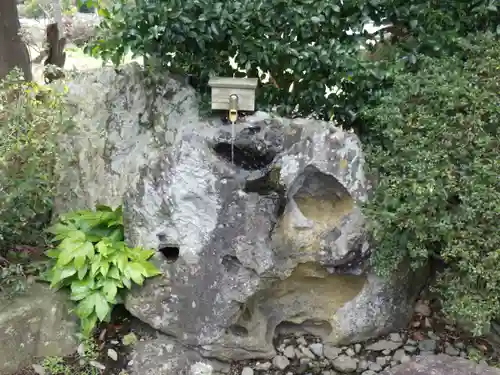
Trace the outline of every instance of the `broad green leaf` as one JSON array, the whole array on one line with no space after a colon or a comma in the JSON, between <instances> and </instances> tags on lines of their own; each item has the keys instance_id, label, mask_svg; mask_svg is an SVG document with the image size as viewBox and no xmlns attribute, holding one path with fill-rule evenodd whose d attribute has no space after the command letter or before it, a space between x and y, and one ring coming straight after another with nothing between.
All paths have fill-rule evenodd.
<instances>
[{"instance_id":1,"label":"broad green leaf","mask_svg":"<svg viewBox=\"0 0 500 375\"><path fill-rule=\"evenodd\" d=\"M162 274L162 273L155 265L150 262L146 261L141 261L140 263L143 269L143 273L142 271L143 276L147 278L156 276Z\"/></svg>"},{"instance_id":2,"label":"broad green leaf","mask_svg":"<svg viewBox=\"0 0 500 375\"><path fill-rule=\"evenodd\" d=\"M88 264L84 264L81 268L78 269L78 279L81 280L87 275L88 269L89 269Z\"/></svg>"},{"instance_id":3,"label":"broad green leaf","mask_svg":"<svg viewBox=\"0 0 500 375\"><path fill-rule=\"evenodd\" d=\"M145 250L138 248L134 248L133 250L137 255L138 256L134 259L141 260L147 260L157 252L154 250Z\"/></svg>"},{"instance_id":4,"label":"broad green leaf","mask_svg":"<svg viewBox=\"0 0 500 375\"><path fill-rule=\"evenodd\" d=\"M118 289L117 288L116 281L112 280L107 280L109 281L106 281L102 289L103 292L108 302L113 303L115 302L115 298L117 294Z\"/></svg>"},{"instance_id":5,"label":"broad green leaf","mask_svg":"<svg viewBox=\"0 0 500 375\"><path fill-rule=\"evenodd\" d=\"M125 274L137 284L141 286L144 280L143 273L147 273L146 272L144 268L140 263L134 262L129 262L126 267Z\"/></svg>"},{"instance_id":6,"label":"broad green leaf","mask_svg":"<svg viewBox=\"0 0 500 375\"><path fill-rule=\"evenodd\" d=\"M76 274L77 270L72 266L66 266L63 268L54 268L53 270L51 282L51 287L55 286L66 279Z\"/></svg>"},{"instance_id":7,"label":"broad green leaf","mask_svg":"<svg viewBox=\"0 0 500 375\"><path fill-rule=\"evenodd\" d=\"M101 262L100 271L103 277L106 277L108 273L110 267L110 263L108 263L108 262L104 260Z\"/></svg>"},{"instance_id":8,"label":"broad green leaf","mask_svg":"<svg viewBox=\"0 0 500 375\"><path fill-rule=\"evenodd\" d=\"M96 314L100 321L103 321L110 312L111 311L111 307L109 303L104 296L104 295L99 292L95 292L94 294L95 308Z\"/></svg>"},{"instance_id":9,"label":"broad green leaf","mask_svg":"<svg viewBox=\"0 0 500 375\"><path fill-rule=\"evenodd\" d=\"M91 264L91 270L90 272L92 276L95 276L99 270L101 265L101 255L99 254L95 254L93 258L90 260Z\"/></svg>"},{"instance_id":10,"label":"broad green leaf","mask_svg":"<svg viewBox=\"0 0 500 375\"><path fill-rule=\"evenodd\" d=\"M92 292L92 293L88 295L79 302L76 309L76 312L80 319L86 318L87 317L95 311L95 304L96 306L95 297L96 292Z\"/></svg>"},{"instance_id":11,"label":"broad green leaf","mask_svg":"<svg viewBox=\"0 0 500 375\"><path fill-rule=\"evenodd\" d=\"M123 284L127 289L131 289L132 285L129 277L125 276L124 275L121 279L121 280Z\"/></svg>"},{"instance_id":12,"label":"broad green leaf","mask_svg":"<svg viewBox=\"0 0 500 375\"><path fill-rule=\"evenodd\" d=\"M85 298L91 294L93 290L93 283L94 285L93 279L82 279L84 280L74 281L71 285L71 299L77 301L81 300Z\"/></svg>"},{"instance_id":13,"label":"broad green leaf","mask_svg":"<svg viewBox=\"0 0 500 375\"><path fill-rule=\"evenodd\" d=\"M46 256L53 259L57 259L60 254L61 250L58 248L54 248L49 250L44 254L48 255Z\"/></svg>"},{"instance_id":14,"label":"broad green leaf","mask_svg":"<svg viewBox=\"0 0 500 375\"><path fill-rule=\"evenodd\" d=\"M57 266L61 267L69 263L76 257L82 256L89 257L93 256L94 250L92 243L85 240L85 235L82 231L77 231L72 233L71 237L65 238L58 247L61 251L58 258L57 262Z\"/></svg>"},{"instance_id":15,"label":"broad green leaf","mask_svg":"<svg viewBox=\"0 0 500 375\"><path fill-rule=\"evenodd\" d=\"M111 278L117 280L121 280L120 272L116 266L111 266L110 269L107 274L108 278Z\"/></svg>"},{"instance_id":16,"label":"broad green leaf","mask_svg":"<svg viewBox=\"0 0 500 375\"><path fill-rule=\"evenodd\" d=\"M61 238L63 238L67 237L70 232L78 231L78 228L71 223L63 224L65 223L57 223L53 225L46 229L46 232L50 233L58 237L61 236Z\"/></svg>"},{"instance_id":17,"label":"broad green leaf","mask_svg":"<svg viewBox=\"0 0 500 375\"><path fill-rule=\"evenodd\" d=\"M109 212L113 212L113 209L110 207L105 205L97 204L95 208L96 208L96 211Z\"/></svg>"},{"instance_id":18,"label":"broad green leaf","mask_svg":"<svg viewBox=\"0 0 500 375\"><path fill-rule=\"evenodd\" d=\"M111 262L117 266L120 272L125 272L127 264L128 264L129 260L127 255L123 253L115 253L112 258L111 261Z\"/></svg>"},{"instance_id":19,"label":"broad green leaf","mask_svg":"<svg viewBox=\"0 0 500 375\"><path fill-rule=\"evenodd\" d=\"M92 332L97 325L97 319L98 321L97 314L93 313L88 316L83 318L80 318L80 324L83 336L87 338L91 336Z\"/></svg>"}]
</instances>

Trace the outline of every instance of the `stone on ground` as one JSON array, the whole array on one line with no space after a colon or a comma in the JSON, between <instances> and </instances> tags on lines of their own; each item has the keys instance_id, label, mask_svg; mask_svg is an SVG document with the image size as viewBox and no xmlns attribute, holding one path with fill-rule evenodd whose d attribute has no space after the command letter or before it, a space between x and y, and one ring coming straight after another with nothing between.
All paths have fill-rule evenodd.
<instances>
[{"instance_id":1,"label":"stone on ground","mask_svg":"<svg viewBox=\"0 0 500 375\"><path fill-rule=\"evenodd\" d=\"M228 373L229 366L214 360L209 360L202 357L195 351L187 348L171 338L162 335L152 339L138 342L135 347L131 355L130 365L126 372L131 375L219 375Z\"/></svg>"},{"instance_id":2,"label":"stone on ground","mask_svg":"<svg viewBox=\"0 0 500 375\"><path fill-rule=\"evenodd\" d=\"M78 326L74 318L70 315L69 311L72 306L66 293L62 292L55 292L49 288L48 284L33 284L27 290L25 294L15 297L11 300L3 299L0 294L0 374L9 374L25 366L31 365L35 358L50 356L65 356L75 353L77 346L76 335Z\"/></svg>"}]
</instances>

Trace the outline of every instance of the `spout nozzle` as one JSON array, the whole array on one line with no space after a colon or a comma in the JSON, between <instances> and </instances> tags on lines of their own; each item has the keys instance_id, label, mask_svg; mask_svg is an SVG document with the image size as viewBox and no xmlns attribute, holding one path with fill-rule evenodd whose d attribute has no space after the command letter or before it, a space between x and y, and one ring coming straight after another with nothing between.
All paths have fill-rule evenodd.
<instances>
[{"instance_id":1,"label":"spout nozzle","mask_svg":"<svg viewBox=\"0 0 500 375\"><path fill-rule=\"evenodd\" d=\"M229 98L229 115L228 117L231 122L236 122L238 115L238 96L234 94L231 94Z\"/></svg>"}]
</instances>

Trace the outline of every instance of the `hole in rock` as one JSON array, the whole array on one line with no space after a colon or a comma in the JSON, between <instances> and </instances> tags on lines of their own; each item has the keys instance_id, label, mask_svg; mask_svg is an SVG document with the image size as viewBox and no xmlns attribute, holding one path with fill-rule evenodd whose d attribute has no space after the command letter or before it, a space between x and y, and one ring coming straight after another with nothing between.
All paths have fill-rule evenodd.
<instances>
[{"instance_id":1,"label":"hole in rock","mask_svg":"<svg viewBox=\"0 0 500 375\"><path fill-rule=\"evenodd\" d=\"M249 333L247 329L244 327L240 325L236 324L229 326L229 332L234 335L237 336L248 336Z\"/></svg>"},{"instance_id":2,"label":"hole in rock","mask_svg":"<svg viewBox=\"0 0 500 375\"><path fill-rule=\"evenodd\" d=\"M228 255L224 255L221 262L227 272L235 272L240 268L241 264L240 262L236 256Z\"/></svg>"},{"instance_id":3,"label":"hole in rock","mask_svg":"<svg viewBox=\"0 0 500 375\"><path fill-rule=\"evenodd\" d=\"M245 181L245 185L243 189L246 193L256 193L260 195L268 195L276 191L280 196L284 196L284 188L280 185L279 180L279 170L272 169L264 174L256 178L249 178Z\"/></svg>"},{"instance_id":4,"label":"hole in rock","mask_svg":"<svg viewBox=\"0 0 500 375\"><path fill-rule=\"evenodd\" d=\"M256 126L248 127L242 130L241 133L241 134L250 135L254 135L260 132L261 130L261 126L257 126L259 125Z\"/></svg>"},{"instance_id":5,"label":"hole in rock","mask_svg":"<svg viewBox=\"0 0 500 375\"><path fill-rule=\"evenodd\" d=\"M275 332L275 338L292 334L300 333L304 334L308 334L319 337L323 338L329 336L332 332L332 327L330 323L323 320L318 320L308 319L303 322L299 324L288 321L283 321L276 327Z\"/></svg>"},{"instance_id":6,"label":"hole in rock","mask_svg":"<svg viewBox=\"0 0 500 375\"><path fill-rule=\"evenodd\" d=\"M159 251L165 258L169 263L174 263L179 257L180 250L178 246L160 246Z\"/></svg>"},{"instance_id":7,"label":"hole in rock","mask_svg":"<svg viewBox=\"0 0 500 375\"><path fill-rule=\"evenodd\" d=\"M262 150L262 151L252 147L245 147L234 145L234 155L233 164L247 170L256 170L261 169L271 164L275 156L275 152ZM230 162L231 162L231 143L227 142L220 142L215 145L214 150L217 155Z\"/></svg>"}]
</instances>

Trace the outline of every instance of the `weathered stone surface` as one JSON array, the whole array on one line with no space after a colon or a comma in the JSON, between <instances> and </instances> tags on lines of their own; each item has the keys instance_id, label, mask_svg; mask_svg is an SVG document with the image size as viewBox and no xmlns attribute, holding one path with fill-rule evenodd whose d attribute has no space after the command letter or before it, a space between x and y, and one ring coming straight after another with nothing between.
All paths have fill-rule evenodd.
<instances>
[{"instance_id":1,"label":"weathered stone surface","mask_svg":"<svg viewBox=\"0 0 500 375\"><path fill-rule=\"evenodd\" d=\"M381 373L381 375L500 375L500 370L495 368L477 364L469 360L457 357L453 357L442 354L437 355L417 356L414 360L387 370Z\"/></svg>"},{"instance_id":2,"label":"weathered stone surface","mask_svg":"<svg viewBox=\"0 0 500 375\"><path fill-rule=\"evenodd\" d=\"M270 357L275 353L271 340L276 333L299 330L320 336L326 344L348 343L376 336L406 323L419 282L405 269L390 282L377 278L366 265L371 251L366 238L364 223L358 203L367 199L367 185L363 170L364 162L359 138L325 122L299 119L289 120L258 112L235 125L234 159L231 155L231 128L217 119L199 119L196 99L192 89L169 77L153 83L132 64L119 74L111 69L82 75L69 84L69 107L73 108L78 125L77 134L63 142L76 159L63 178L58 210L94 206L97 202L117 206L125 196L126 235L130 244L159 249L153 260L164 274L147 282L143 288L135 288L125 303L130 312L158 330L200 350L201 354L224 360Z\"/></svg>"},{"instance_id":3,"label":"weathered stone surface","mask_svg":"<svg viewBox=\"0 0 500 375\"><path fill-rule=\"evenodd\" d=\"M68 312L71 307L68 296L63 292L55 292L49 289L48 285L42 284L33 284L24 294L11 300L3 300L0 294L0 374L9 374L24 366L31 364L33 359L37 357L54 356L63 356L71 354L76 351L77 342L76 335L78 326Z\"/></svg>"},{"instance_id":4,"label":"weathered stone surface","mask_svg":"<svg viewBox=\"0 0 500 375\"><path fill-rule=\"evenodd\" d=\"M213 360L208 360L202 357L194 350L188 349L171 338L163 335L158 335L158 337L150 340L142 341L138 342L131 355L130 365L126 372L131 375L170 375L174 374L179 375L223 375L229 373L229 365Z\"/></svg>"}]
</instances>

